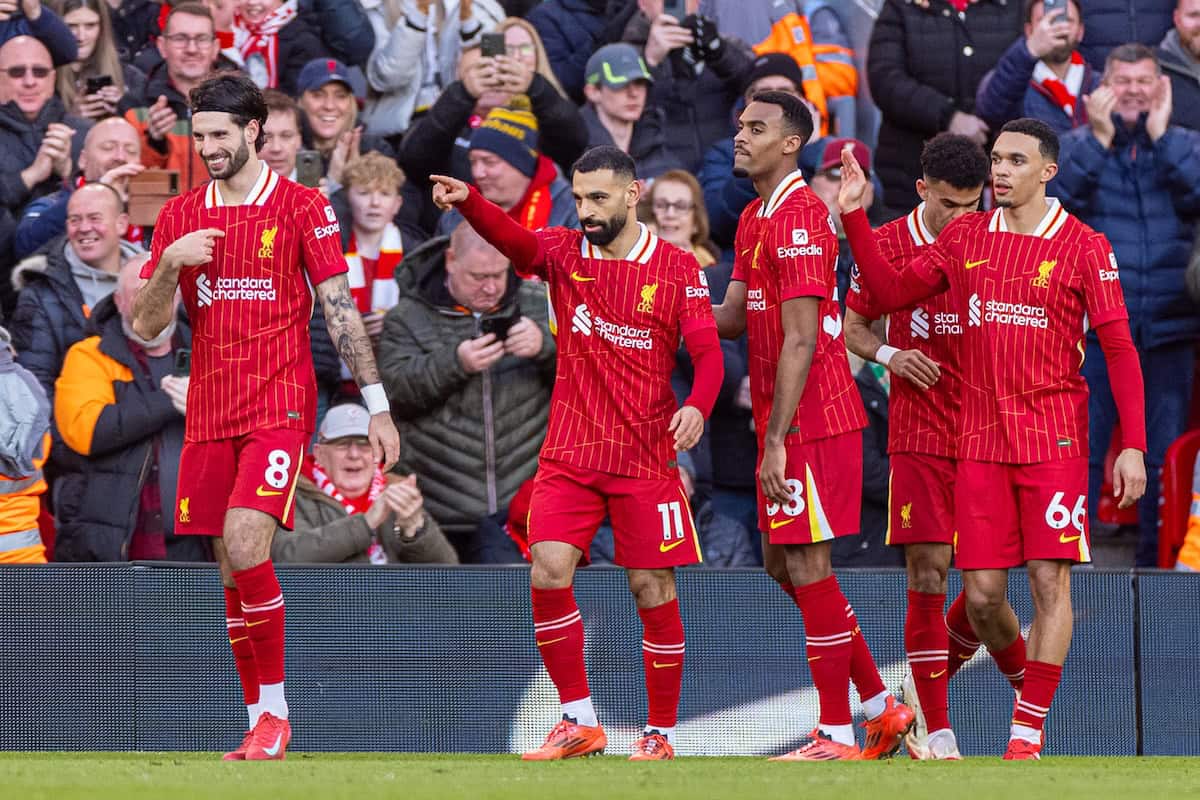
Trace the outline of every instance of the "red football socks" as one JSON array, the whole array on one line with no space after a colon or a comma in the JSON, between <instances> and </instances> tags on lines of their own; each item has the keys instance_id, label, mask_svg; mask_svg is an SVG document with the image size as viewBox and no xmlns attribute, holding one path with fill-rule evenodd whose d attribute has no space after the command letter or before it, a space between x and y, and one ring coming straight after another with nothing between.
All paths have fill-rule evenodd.
<instances>
[{"instance_id":1,"label":"red football socks","mask_svg":"<svg viewBox=\"0 0 1200 800\"><path fill-rule=\"evenodd\" d=\"M948 679L949 635L943 619L945 595L941 593L923 593L909 589L904 638L908 661L919 700L926 719L927 730L931 732L951 728L948 716Z\"/></svg>"},{"instance_id":2,"label":"red football socks","mask_svg":"<svg viewBox=\"0 0 1200 800\"><path fill-rule=\"evenodd\" d=\"M236 588L224 587L225 599L226 625L237 672L241 683L244 702L248 707L259 702L259 678L255 662L254 649L244 620L239 593Z\"/></svg>"},{"instance_id":3,"label":"red football socks","mask_svg":"<svg viewBox=\"0 0 1200 800\"><path fill-rule=\"evenodd\" d=\"M960 592L946 612L945 619L945 627L947 631L949 653L946 676L948 680L973 657L981 645L967 616L965 594Z\"/></svg>"},{"instance_id":4,"label":"red football socks","mask_svg":"<svg viewBox=\"0 0 1200 800\"><path fill-rule=\"evenodd\" d=\"M886 690L868 645L859 627L855 613L847 601L845 608L849 629L852 635L851 645L850 678L857 690L860 698L864 702L885 694ZM872 718L872 711L866 711L868 718Z\"/></svg>"},{"instance_id":5,"label":"red football socks","mask_svg":"<svg viewBox=\"0 0 1200 800\"><path fill-rule=\"evenodd\" d=\"M560 702L564 704L590 697L584 661L584 630L581 617L573 595L573 589L569 587L560 589L544 589L532 588L531 595L536 645L551 679L558 690Z\"/></svg>"},{"instance_id":6,"label":"red football socks","mask_svg":"<svg viewBox=\"0 0 1200 800\"><path fill-rule=\"evenodd\" d=\"M234 572L233 577L236 584L246 631L253 646L253 656L258 675L258 682L263 685L281 684L284 680L284 641L285 619L284 602L272 563L268 560L248 569Z\"/></svg>"},{"instance_id":7,"label":"red football socks","mask_svg":"<svg viewBox=\"0 0 1200 800\"><path fill-rule=\"evenodd\" d=\"M1000 671L1010 683L1015 690L1022 691L1026 675L1026 642L1019 633L1015 640L1002 650L994 651L989 651ZM1053 694L1053 688L1049 693Z\"/></svg>"},{"instance_id":8,"label":"red football socks","mask_svg":"<svg viewBox=\"0 0 1200 800\"><path fill-rule=\"evenodd\" d=\"M1024 685L1014 711L1013 724L1027 727L1037 731L1043 730L1046 717L1050 708L1062 674L1062 666L1036 661L1030 661L1026 664Z\"/></svg>"},{"instance_id":9,"label":"red football socks","mask_svg":"<svg viewBox=\"0 0 1200 800\"><path fill-rule=\"evenodd\" d=\"M678 600L674 599L653 608L637 609L643 625L643 639L642 644L648 706L647 728L673 729L676 724L683 671L685 641Z\"/></svg>"},{"instance_id":10,"label":"red football socks","mask_svg":"<svg viewBox=\"0 0 1200 800\"><path fill-rule=\"evenodd\" d=\"M844 726L852 723L848 694L852 645L852 635L845 612L847 604L834 575L811 584L795 588L795 599L802 613L806 635L806 648L808 663L819 697L821 726Z\"/></svg>"}]
</instances>

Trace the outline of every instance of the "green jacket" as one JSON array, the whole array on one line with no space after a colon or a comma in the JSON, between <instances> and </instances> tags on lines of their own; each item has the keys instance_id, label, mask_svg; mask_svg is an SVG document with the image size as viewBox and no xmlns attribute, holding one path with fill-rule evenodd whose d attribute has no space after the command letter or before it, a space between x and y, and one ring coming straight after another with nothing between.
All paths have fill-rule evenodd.
<instances>
[{"instance_id":1,"label":"green jacket","mask_svg":"<svg viewBox=\"0 0 1200 800\"><path fill-rule=\"evenodd\" d=\"M445 252L449 238L439 236L406 256L396 273L402 298L387 314L379 348L379 369L402 437L399 470L416 473L426 506L454 543L472 536L482 518L506 507L521 484L533 476L546 430L555 370L556 345L548 327L548 307L544 285L520 280L510 269L508 287L497 310L482 317L507 316L515 309L541 327L544 341L541 352L533 360L507 356L485 372L468 376L456 355L459 343L480 334L480 319L456 304L445 287Z\"/></svg>"},{"instance_id":2,"label":"green jacket","mask_svg":"<svg viewBox=\"0 0 1200 800\"><path fill-rule=\"evenodd\" d=\"M368 525L364 514L349 514L341 503L324 493L309 479L302 475L298 479L292 532L278 526L271 546L271 558L277 563L327 563L368 562L367 550L377 534L390 563L458 563L457 555L434 519L425 510L423 523L413 538L407 538L396 531L389 517L375 532Z\"/></svg>"}]
</instances>

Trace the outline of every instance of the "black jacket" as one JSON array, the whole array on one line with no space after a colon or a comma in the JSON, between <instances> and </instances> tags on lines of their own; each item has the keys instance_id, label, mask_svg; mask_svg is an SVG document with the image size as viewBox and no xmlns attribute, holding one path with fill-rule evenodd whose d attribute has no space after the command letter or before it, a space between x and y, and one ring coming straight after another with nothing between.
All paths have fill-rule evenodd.
<instances>
[{"instance_id":1,"label":"black jacket","mask_svg":"<svg viewBox=\"0 0 1200 800\"><path fill-rule=\"evenodd\" d=\"M160 34L159 19L161 4L148 0L123 0L117 8L109 10L113 36L120 60L124 64L133 63L137 56L152 46L155 39Z\"/></svg>"},{"instance_id":2,"label":"black jacket","mask_svg":"<svg viewBox=\"0 0 1200 800\"><path fill-rule=\"evenodd\" d=\"M278 31L279 64L278 69L278 88L292 97L298 96L296 81L302 68L311 60L331 57L320 36L318 30L302 13Z\"/></svg>"},{"instance_id":3,"label":"black jacket","mask_svg":"<svg viewBox=\"0 0 1200 800\"><path fill-rule=\"evenodd\" d=\"M0 204L18 218L25 204L36 198L53 193L62 187L64 179L54 174L32 188L27 188L21 178L20 172L32 165L50 123L61 123L73 128L76 133L72 142L72 163L77 165L85 133L92 126L89 121L68 114L61 100L56 96L50 98L35 119L30 122L13 100L0 106Z\"/></svg>"},{"instance_id":4,"label":"black jacket","mask_svg":"<svg viewBox=\"0 0 1200 800\"><path fill-rule=\"evenodd\" d=\"M676 158L668 146L667 124L663 110L648 105L633 127L628 154L634 160L638 179L653 179L670 169L683 168L683 164ZM587 126L589 137L587 146L615 145L614 140L599 118L594 106L590 103L582 109L581 114Z\"/></svg>"},{"instance_id":5,"label":"black jacket","mask_svg":"<svg viewBox=\"0 0 1200 800\"><path fill-rule=\"evenodd\" d=\"M446 88L427 112L409 128L400 145L398 159L408 178L427 186L429 175L433 173L447 174L471 182L471 176L467 156L471 131L469 121L475 110L476 100L467 91L461 81L455 81ZM528 93L533 113L538 121L538 149L557 164L565 175L588 145L588 131L578 108L560 94L539 75L535 74Z\"/></svg>"},{"instance_id":6,"label":"black jacket","mask_svg":"<svg viewBox=\"0 0 1200 800\"><path fill-rule=\"evenodd\" d=\"M133 375L130 381L112 380L113 402L105 405L87 431L80 431L88 452L77 452L76 467L59 475L54 494L57 529L55 561L128 561L128 549L138 518L142 490L147 480L156 480L160 487L168 559L183 561L212 560L207 537L174 537L173 518L179 459L184 439L184 420L131 349L112 295L99 302L90 320L89 331L93 337L79 343L67 364L64 381L87 381L97 378L94 361L103 358L128 369ZM174 348L189 346L190 332L182 323L175 336ZM97 387L97 396L107 391L107 387ZM88 420L80 420L79 426L89 426ZM63 419L64 427L73 424Z\"/></svg>"},{"instance_id":7,"label":"black jacket","mask_svg":"<svg viewBox=\"0 0 1200 800\"><path fill-rule=\"evenodd\" d=\"M974 113L976 92L981 79L995 65L1022 30L1022 3L1018 0L981 0L968 6L962 19L947 0L931 0L925 9L908 0L885 0L871 35L867 67L871 96L883 114L874 161L884 189L884 204L891 209L908 209L920 202L913 183L921 176L920 158L923 142L947 128L955 111Z\"/></svg>"},{"instance_id":8,"label":"black jacket","mask_svg":"<svg viewBox=\"0 0 1200 800\"><path fill-rule=\"evenodd\" d=\"M1079 50L1096 71L1103 72L1105 60L1109 52L1118 45L1133 42L1138 42L1154 47L1173 26L1172 16L1178 0L1084 0L1079 3L1085 34Z\"/></svg>"}]
</instances>

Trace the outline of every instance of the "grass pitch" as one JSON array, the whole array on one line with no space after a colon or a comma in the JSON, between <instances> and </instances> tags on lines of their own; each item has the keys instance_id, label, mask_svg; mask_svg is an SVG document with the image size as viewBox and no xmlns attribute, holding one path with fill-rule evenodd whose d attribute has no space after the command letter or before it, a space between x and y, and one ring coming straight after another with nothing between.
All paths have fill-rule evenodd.
<instances>
[{"instance_id":1,"label":"grass pitch","mask_svg":"<svg viewBox=\"0 0 1200 800\"><path fill-rule=\"evenodd\" d=\"M808 800L867 798L954 798L1007 800L1200 797L1200 758L1050 758L1039 763L1006 763L997 758L972 758L960 763L920 763L899 759L883 763L778 764L755 758L682 758L673 763L629 764L619 755L547 764L525 764L513 756L351 754L291 754L283 763L223 764L216 753L4 753L0 755L0 797L28 800L137 800L144 798L158 800L279 800L301 798L370 800L381 798L509 798L515 800L615 798L619 800L655 800L725 798L764 800L799 797Z\"/></svg>"}]
</instances>

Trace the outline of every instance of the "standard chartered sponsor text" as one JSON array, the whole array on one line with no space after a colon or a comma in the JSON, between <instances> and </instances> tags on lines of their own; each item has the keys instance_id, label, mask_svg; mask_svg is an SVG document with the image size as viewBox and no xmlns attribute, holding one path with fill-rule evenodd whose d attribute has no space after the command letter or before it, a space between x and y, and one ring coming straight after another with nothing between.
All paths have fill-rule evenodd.
<instances>
[{"instance_id":1,"label":"standard chartered sponsor text","mask_svg":"<svg viewBox=\"0 0 1200 800\"><path fill-rule=\"evenodd\" d=\"M216 279L215 286L213 290L213 300L248 301L276 301L276 291L272 278L256 278L246 277L240 278L225 277Z\"/></svg>"},{"instance_id":2,"label":"standard chartered sponsor text","mask_svg":"<svg viewBox=\"0 0 1200 800\"><path fill-rule=\"evenodd\" d=\"M593 317L593 329L604 339L620 347L648 350L654 349L650 328L639 328L611 323L599 317Z\"/></svg>"},{"instance_id":3,"label":"standard chartered sponsor text","mask_svg":"<svg viewBox=\"0 0 1200 800\"><path fill-rule=\"evenodd\" d=\"M990 300L986 304L985 321L1024 327L1048 328L1048 321L1045 308L1016 303L1012 303Z\"/></svg>"}]
</instances>

